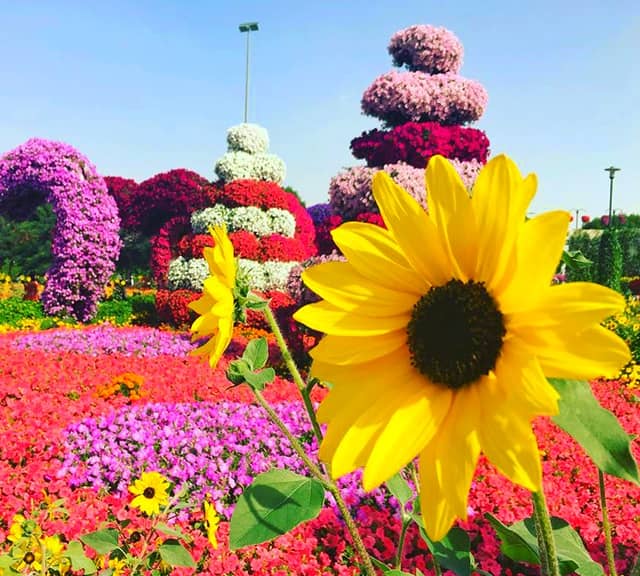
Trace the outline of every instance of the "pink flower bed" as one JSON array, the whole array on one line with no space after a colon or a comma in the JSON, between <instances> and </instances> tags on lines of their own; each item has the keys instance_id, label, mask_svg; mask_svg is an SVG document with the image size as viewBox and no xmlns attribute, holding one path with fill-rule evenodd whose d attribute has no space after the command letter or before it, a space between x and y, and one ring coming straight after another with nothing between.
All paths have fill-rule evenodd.
<instances>
[{"instance_id":1,"label":"pink flower bed","mask_svg":"<svg viewBox=\"0 0 640 576\"><path fill-rule=\"evenodd\" d=\"M185 355L184 349L174 355L164 354L155 357L129 356L115 352L94 356L76 351L62 351L53 344L49 350L17 349L12 345L16 335L0 336L0 429L0 542L14 513L29 510L61 497L70 514L69 520L53 516L44 525L49 532L63 532L69 539L94 529L111 514L135 520L133 526L144 524L126 505L128 498L113 493L99 494L91 487L72 488L71 476L61 473L63 460L69 457L69 430L83 421L112 420L117 435L117 415L135 414L143 418L143 405L169 411L175 403L184 413L189 403L215 420L210 403L221 402L249 403L250 395L245 388L229 388L224 375L226 361L213 373L203 359ZM356 569L349 566L353 551L340 521L329 506L320 517L271 543L234 553L228 549L228 524L223 522L219 531L220 549L211 550L205 537L193 526L201 517L200 512L185 514L179 523L194 536L193 556L209 555L200 574L278 574L286 567L294 574L358 574ZM603 540L599 520L596 469L573 441L546 419L534 423L544 458L545 486L552 514L563 517L578 530L597 561L603 561ZM508 574L499 563L499 545L483 514L489 511L507 523L527 517L531 511L528 495L505 480L482 460L470 496L470 517L466 525L472 538L474 552L482 568L492 574ZM607 492L620 572L628 570L640 540L640 488L607 477ZM366 543L382 561L391 559L401 526L397 511L359 504L364 494L355 490L346 492L350 505L358 507ZM633 392L614 382L595 382L592 387L603 404L615 412L628 434L640 434L640 416ZM98 397L95 390L120 373L133 371L144 377L147 396L132 403L124 396ZM432 574L429 556L415 531L410 531L402 568L409 571L419 568L426 574ZM270 400L276 402L295 399L297 392L292 384L280 378L265 391ZM261 430L251 426L251 408L246 425L259 437ZM632 449L640 456L638 441ZM235 426L242 426L242 419L235 419Z\"/></svg>"}]
</instances>

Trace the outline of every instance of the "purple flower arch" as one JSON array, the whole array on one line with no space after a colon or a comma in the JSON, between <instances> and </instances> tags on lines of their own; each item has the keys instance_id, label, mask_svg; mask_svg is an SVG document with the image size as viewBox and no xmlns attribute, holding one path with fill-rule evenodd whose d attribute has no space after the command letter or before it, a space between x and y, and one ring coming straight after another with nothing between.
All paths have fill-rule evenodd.
<instances>
[{"instance_id":1,"label":"purple flower arch","mask_svg":"<svg viewBox=\"0 0 640 576\"><path fill-rule=\"evenodd\" d=\"M94 314L105 285L114 271L121 245L119 234L120 221L115 200L109 195L105 182L87 158L67 144L34 138L0 157L0 213L12 215L23 213L32 205L44 201L51 204L56 217L52 243L52 265L47 274L46 288L42 295L44 310L51 315L69 315L80 321L89 321Z\"/></svg>"}]
</instances>

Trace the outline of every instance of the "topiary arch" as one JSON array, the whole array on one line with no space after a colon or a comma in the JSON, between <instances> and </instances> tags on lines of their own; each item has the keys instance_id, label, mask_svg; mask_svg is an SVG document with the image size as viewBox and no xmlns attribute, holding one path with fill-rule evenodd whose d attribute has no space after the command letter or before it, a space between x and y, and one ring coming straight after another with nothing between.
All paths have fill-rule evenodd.
<instances>
[{"instance_id":1,"label":"topiary arch","mask_svg":"<svg viewBox=\"0 0 640 576\"><path fill-rule=\"evenodd\" d=\"M43 201L51 204L56 216L52 242L52 265L47 274L46 288L41 297L45 311L52 315L69 315L80 321L87 321L93 316L105 285L114 271L121 244L118 233L120 224L116 202L108 193L106 185L87 158L67 144L39 139L32 139L0 157L0 213L15 217L26 214Z\"/></svg>"}]
</instances>

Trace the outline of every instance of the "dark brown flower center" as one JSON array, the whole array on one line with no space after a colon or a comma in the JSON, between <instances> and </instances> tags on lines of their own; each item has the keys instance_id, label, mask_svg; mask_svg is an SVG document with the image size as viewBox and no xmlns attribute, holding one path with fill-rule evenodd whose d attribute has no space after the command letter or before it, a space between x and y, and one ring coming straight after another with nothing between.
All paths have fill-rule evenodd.
<instances>
[{"instance_id":1,"label":"dark brown flower center","mask_svg":"<svg viewBox=\"0 0 640 576\"><path fill-rule=\"evenodd\" d=\"M30 565L35 561L35 555L30 551L29 551L24 555L23 560L25 564Z\"/></svg>"},{"instance_id":2,"label":"dark brown flower center","mask_svg":"<svg viewBox=\"0 0 640 576\"><path fill-rule=\"evenodd\" d=\"M486 289L483 282L452 280L445 285L431 288L415 305L407 328L409 349L413 366L432 381L452 389L462 388L494 369L502 348L503 338L506 332L503 316L493 298Z\"/></svg>"},{"instance_id":3,"label":"dark brown flower center","mask_svg":"<svg viewBox=\"0 0 640 576\"><path fill-rule=\"evenodd\" d=\"M145 498L152 499L153 499L155 495L155 491L153 487L148 487L143 491L143 495Z\"/></svg>"}]
</instances>

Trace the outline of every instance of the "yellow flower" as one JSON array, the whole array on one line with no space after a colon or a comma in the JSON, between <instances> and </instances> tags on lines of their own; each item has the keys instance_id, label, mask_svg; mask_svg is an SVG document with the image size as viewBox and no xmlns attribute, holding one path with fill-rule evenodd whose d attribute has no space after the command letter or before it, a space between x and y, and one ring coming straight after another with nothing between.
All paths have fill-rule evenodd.
<instances>
[{"instance_id":1,"label":"yellow flower","mask_svg":"<svg viewBox=\"0 0 640 576\"><path fill-rule=\"evenodd\" d=\"M125 572L127 565L125 559L116 558L112 558L108 560L108 568L112 570L112 576L122 576Z\"/></svg>"},{"instance_id":2,"label":"yellow flower","mask_svg":"<svg viewBox=\"0 0 640 576\"><path fill-rule=\"evenodd\" d=\"M151 516L160 512L161 507L167 505L169 500L169 496L167 491L169 487L169 482L164 476L157 472L153 471L151 472L143 472L140 478L135 481L133 485L129 486L129 491L136 496L131 503L132 507L140 509L143 512Z\"/></svg>"},{"instance_id":3,"label":"yellow flower","mask_svg":"<svg viewBox=\"0 0 640 576\"><path fill-rule=\"evenodd\" d=\"M39 539L32 535L28 540L22 541L13 547L11 551L11 556L14 560L11 566L14 571L18 572L22 572L26 570L30 573L39 572L42 567L42 554Z\"/></svg>"},{"instance_id":4,"label":"yellow flower","mask_svg":"<svg viewBox=\"0 0 640 576\"><path fill-rule=\"evenodd\" d=\"M24 536L23 524L27 519L21 514L15 514L12 519L12 523L9 529L9 532L6 538L10 542L14 543Z\"/></svg>"},{"instance_id":5,"label":"yellow flower","mask_svg":"<svg viewBox=\"0 0 640 576\"><path fill-rule=\"evenodd\" d=\"M220 519L213 504L205 500L203 503L204 511L204 521L208 539L214 549L218 549L217 532Z\"/></svg>"},{"instance_id":6,"label":"yellow flower","mask_svg":"<svg viewBox=\"0 0 640 576\"><path fill-rule=\"evenodd\" d=\"M231 340L232 336L234 316L234 292L236 277L236 264L232 245L227 235L226 226L212 228L210 232L215 242L214 248L206 247L203 252L209 268L210 276L205 280L201 297L188 305L200 316L193 323L191 329L193 341L203 338L210 337L205 344L194 351L195 354L209 356L210 367L215 367Z\"/></svg>"},{"instance_id":7,"label":"yellow flower","mask_svg":"<svg viewBox=\"0 0 640 576\"><path fill-rule=\"evenodd\" d=\"M67 574L71 569L71 564L69 559L63 555L65 551L65 546L64 544L57 535L53 536L46 536L42 541L48 556L48 565L53 568L54 568L62 575Z\"/></svg>"},{"instance_id":8,"label":"yellow flower","mask_svg":"<svg viewBox=\"0 0 640 576\"><path fill-rule=\"evenodd\" d=\"M304 282L325 300L300 308L295 319L328 335L312 351L314 375L334 384L317 412L320 421L329 425L319 453L336 478L363 466L363 487L371 491L419 455L421 507L427 532L434 541L443 538L457 518L466 518L468 493L481 450L506 477L534 492L541 488L541 464L531 422L536 416L557 414L559 396L544 376L584 379L617 372L629 359L629 350L622 340L598 323L625 308L623 297L605 287L586 283L550 284L565 243L570 217L566 211L548 212L526 221L527 208L536 190L536 176L522 177L515 164L505 156L496 157L480 172L470 197L452 165L439 155L430 160L426 174L429 214L382 171L373 178L373 194L388 229L365 223L348 222L333 232L334 240L348 261L323 263L304 272Z\"/></svg>"}]
</instances>

